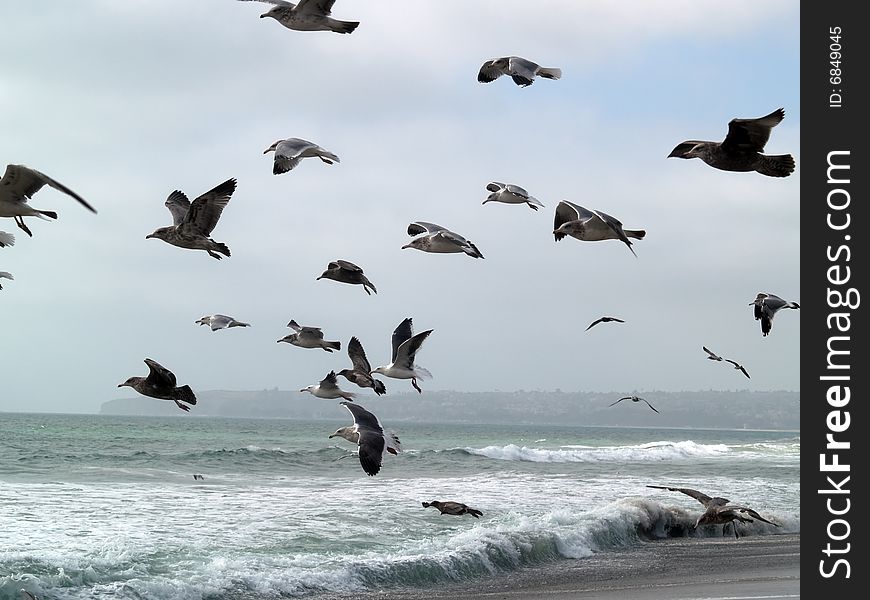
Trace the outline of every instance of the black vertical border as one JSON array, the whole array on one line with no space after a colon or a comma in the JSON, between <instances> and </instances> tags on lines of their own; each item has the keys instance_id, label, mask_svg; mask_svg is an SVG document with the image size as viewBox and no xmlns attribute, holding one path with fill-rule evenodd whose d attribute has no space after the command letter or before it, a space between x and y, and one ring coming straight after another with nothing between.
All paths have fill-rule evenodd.
<instances>
[{"instance_id":1,"label":"black vertical border","mask_svg":"<svg viewBox=\"0 0 870 600\"><path fill-rule=\"evenodd\" d=\"M870 580L863 498L857 488L867 488L866 465L870 444L863 443L863 435L870 435L863 405L869 401L867 384L870 361L863 303L868 297L838 308L836 292L865 291L869 229L866 206L867 145L870 129L864 116L870 110L866 88L868 60L866 39L870 32L870 22L858 14L861 2L802 2L801 7L800 44L801 48L801 190L801 370L801 592L803 597L845 600L868 597ZM840 406L832 406L827 399L832 386L849 386L849 402L845 403L845 390L840 390ZM822 454L829 465L836 453L840 464L849 464L849 471L824 471L821 462ZM829 342L833 348L850 352L834 356L834 362L847 368L829 369ZM838 442L849 442L849 449L828 449L828 433ZM833 170L829 181L829 159L849 168ZM849 378L838 381L821 379L831 375ZM830 493L838 487L849 493ZM832 313L849 314L838 319ZM829 424L842 431L832 433Z\"/></svg>"}]
</instances>

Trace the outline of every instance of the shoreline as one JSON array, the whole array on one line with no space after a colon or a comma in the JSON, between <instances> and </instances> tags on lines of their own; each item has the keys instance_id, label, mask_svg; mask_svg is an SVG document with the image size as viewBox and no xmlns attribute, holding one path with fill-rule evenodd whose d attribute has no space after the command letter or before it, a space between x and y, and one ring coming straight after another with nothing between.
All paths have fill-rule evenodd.
<instances>
[{"instance_id":1,"label":"shoreline","mask_svg":"<svg viewBox=\"0 0 870 600\"><path fill-rule=\"evenodd\" d=\"M732 598L737 597L800 598L800 533L744 537L676 538L651 541L626 549L604 552L583 559L564 559L553 563L524 567L515 571L462 582L449 582L425 588L401 587L341 595L344 600L431 600L435 599L524 600L663 600Z\"/></svg>"}]
</instances>

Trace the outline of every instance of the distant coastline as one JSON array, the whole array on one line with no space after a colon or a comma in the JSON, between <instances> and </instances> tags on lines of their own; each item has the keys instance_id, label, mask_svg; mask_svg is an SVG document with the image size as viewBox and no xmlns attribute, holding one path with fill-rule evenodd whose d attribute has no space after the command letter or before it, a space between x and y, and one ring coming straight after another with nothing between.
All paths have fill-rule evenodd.
<instances>
[{"instance_id":1,"label":"distant coastline","mask_svg":"<svg viewBox=\"0 0 870 600\"><path fill-rule=\"evenodd\" d=\"M660 410L658 415L641 406L609 406L623 392L568 392L554 391L477 392L427 391L423 394L403 393L384 396L363 395L356 400L371 410L389 416L391 422L416 422L504 424L646 427L674 427L728 429L800 430L800 392L790 391L755 392L749 391L724 391L646 392L641 394ZM278 418L312 420L346 420L347 415L337 410L334 401L314 400L295 391L273 389L256 391L197 391L199 402L187 416L169 403L140 398L115 399L103 403L98 414L115 415Z\"/></svg>"}]
</instances>

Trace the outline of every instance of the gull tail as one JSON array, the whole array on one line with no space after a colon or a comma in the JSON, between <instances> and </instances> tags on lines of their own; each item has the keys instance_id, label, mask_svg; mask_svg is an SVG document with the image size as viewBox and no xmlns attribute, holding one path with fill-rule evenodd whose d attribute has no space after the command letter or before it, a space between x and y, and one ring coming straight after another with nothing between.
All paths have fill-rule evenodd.
<instances>
[{"instance_id":1,"label":"gull tail","mask_svg":"<svg viewBox=\"0 0 870 600\"><path fill-rule=\"evenodd\" d=\"M561 69L557 68L542 68L544 67L538 69L536 74L544 78L557 80L561 78L562 73Z\"/></svg>"},{"instance_id":2,"label":"gull tail","mask_svg":"<svg viewBox=\"0 0 870 600\"><path fill-rule=\"evenodd\" d=\"M387 452L391 454L396 455L402 451L402 445L397 435L392 431L388 431L385 436L386 444L385 448Z\"/></svg>"},{"instance_id":3,"label":"gull tail","mask_svg":"<svg viewBox=\"0 0 870 600\"><path fill-rule=\"evenodd\" d=\"M646 230L629 230L625 229L624 232L627 237L632 238L639 239L643 239L646 234Z\"/></svg>"},{"instance_id":4,"label":"gull tail","mask_svg":"<svg viewBox=\"0 0 870 600\"><path fill-rule=\"evenodd\" d=\"M472 508L467 508L467 513L475 517L476 518L478 518L484 514L480 511Z\"/></svg>"},{"instance_id":5,"label":"gull tail","mask_svg":"<svg viewBox=\"0 0 870 600\"><path fill-rule=\"evenodd\" d=\"M320 159L328 164L339 163L340 161L339 157L333 153L326 151L325 150L322 154L318 155Z\"/></svg>"},{"instance_id":6,"label":"gull tail","mask_svg":"<svg viewBox=\"0 0 870 600\"><path fill-rule=\"evenodd\" d=\"M789 154L785 155L775 155L771 156L765 155L761 155L761 165L755 170L764 175L774 177L785 177L791 174L795 168L795 162L793 157Z\"/></svg>"},{"instance_id":7,"label":"gull tail","mask_svg":"<svg viewBox=\"0 0 870 600\"><path fill-rule=\"evenodd\" d=\"M57 213L53 211L49 211L37 210L37 214L35 216L45 220L53 219L57 219Z\"/></svg>"},{"instance_id":8,"label":"gull tail","mask_svg":"<svg viewBox=\"0 0 870 600\"><path fill-rule=\"evenodd\" d=\"M379 380L372 378L373 384L373 389L377 395L382 395L386 393L385 384Z\"/></svg>"},{"instance_id":9,"label":"gull tail","mask_svg":"<svg viewBox=\"0 0 870 600\"><path fill-rule=\"evenodd\" d=\"M196 397L189 385L185 385L176 389L175 400L180 400L189 404L194 405L197 403Z\"/></svg>"},{"instance_id":10,"label":"gull tail","mask_svg":"<svg viewBox=\"0 0 870 600\"><path fill-rule=\"evenodd\" d=\"M371 295L372 291L373 292L377 295L377 291L375 287L367 278L363 278L363 280L362 284L367 294ZM371 288L371 292L370 293L369 288Z\"/></svg>"},{"instance_id":11,"label":"gull tail","mask_svg":"<svg viewBox=\"0 0 870 600\"><path fill-rule=\"evenodd\" d=\"M4 232L0 231L0 247L10 246L14 245L15 239L14 235Z\"/></svg>"},{"instance_id":12,"label":"gull tail","mask_svg":"<svg viewBox=\"0 0 870 600\"><path fill-rule=\"evenodd\" d=\"M483 259L484 257L482 254L474 244L468 241L468 246L463 246L463 252L470 256L475 258L479 258Z\"/></svg>"},{"instance_id":13,"label":"gull tail","mask_svg":"<svg viewBox=\"0 0 870 600\"><path fill-rule=\"evenodd\" d=\"M341 346L340 341L324 341L324 350L331 351L332 349L336 350L340 350Z\"/></svg>"},{"instance_id":14,"label":"gull tail","mask_svg":"<svg viewBox=\"0 0 870 600\"><path fill-rule=\"evenodd\" d=\"M800 305L796 302L788 302L783 308L799 309Z\"/></svg>"},{"instance_id":15,"label":"gull tail","mask_svg":"<svg viewBox=\"0 0 870 600\"><path fill-rule=\"evenodd\" d=\"M230 256L230 251L227 245L223 243L215 242L213 250L222 254L228 257Z\"/></svg>"},{"instance_id":16,"label":"gull tail","mask_svg":"<svg viewBox=\"0 0 870 600\"><path fill-rule=\"evenodd\" d=\"M333 19L329 19L329 25L331 30L337 33L348 34L353 32L358 26L360 22L342 21Z\"/></svg>"}]
</instances>

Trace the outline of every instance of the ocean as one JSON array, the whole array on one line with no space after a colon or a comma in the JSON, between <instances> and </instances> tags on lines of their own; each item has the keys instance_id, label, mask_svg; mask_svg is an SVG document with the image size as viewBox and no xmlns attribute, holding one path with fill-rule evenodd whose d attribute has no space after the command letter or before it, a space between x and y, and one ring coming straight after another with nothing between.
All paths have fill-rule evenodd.
<instances>
[{"instance_id":1,"label":"ocean","mask_svg":"<svg viewBox=\"0 0 870 600\"><path fill-rule=\"evenodd\" d=\"M800 433L777 431L384 423L400 437L405 452L385 458L381 472L372 478L364 474L349 442L327 436L346 422L200 418L185 416L174 418L4 413L0 415L0 600L21 600L24 588L42 600L97 598L165 600L224 600L298 598L339 598L343 595L403 588L429 588L566 560L578 560L678 536L722 536L722 526L692 529L702 505L682 493L646 488L648 484L687 487L750 506L781 528L758 522L738 526L742 537L800 532ZM452 499L482 511L483 517L441 515L420 502Z\"/></svg>"}]
</instances>

